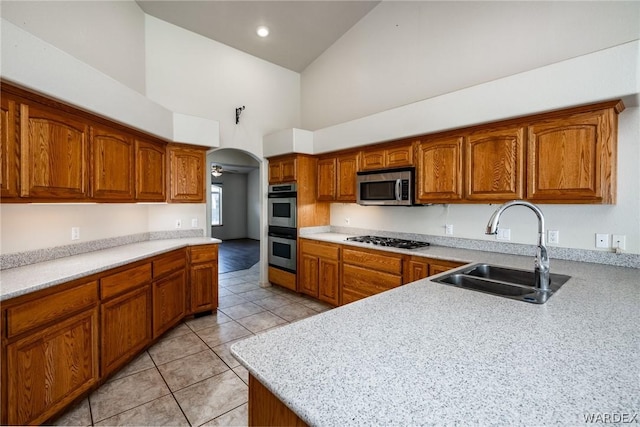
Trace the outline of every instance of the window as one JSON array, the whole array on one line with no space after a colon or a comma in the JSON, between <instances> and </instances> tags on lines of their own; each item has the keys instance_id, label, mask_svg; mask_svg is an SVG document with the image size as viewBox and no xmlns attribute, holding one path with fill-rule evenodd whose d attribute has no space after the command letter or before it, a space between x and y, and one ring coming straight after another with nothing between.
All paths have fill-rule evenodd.
<instances>
[{"instance_id":1,"label":"window","mask_svg":"<svg viewBox=\"0 0 640 427\"><path fill-rule=\"evenodd\" d=\"M211 189L211 196L212 222L212 226L222 226L222 188L221 184L212 184Z\"/></svg>"}]
</instances>

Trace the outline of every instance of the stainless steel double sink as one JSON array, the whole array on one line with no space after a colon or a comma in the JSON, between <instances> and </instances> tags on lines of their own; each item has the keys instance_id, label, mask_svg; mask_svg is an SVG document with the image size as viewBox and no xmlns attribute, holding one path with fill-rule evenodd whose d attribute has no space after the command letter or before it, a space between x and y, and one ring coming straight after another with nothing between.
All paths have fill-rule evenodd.
<instances>
[{"instance_id":1,"label":"stainless steel double sink","mask_svg":"<svg viewBox=\"0 0 640 427\"><path fill-rule=\"evenodd\" d=\"M472 265L461 270L457 270L434 279L432 281L453 286L459 287L532 303L543 304L565 283L569 280L571 276L549 273L550 291L541 291L535 287L536 280L534 271L508 268L481 263Z\"/></svg>"}]
</instances>

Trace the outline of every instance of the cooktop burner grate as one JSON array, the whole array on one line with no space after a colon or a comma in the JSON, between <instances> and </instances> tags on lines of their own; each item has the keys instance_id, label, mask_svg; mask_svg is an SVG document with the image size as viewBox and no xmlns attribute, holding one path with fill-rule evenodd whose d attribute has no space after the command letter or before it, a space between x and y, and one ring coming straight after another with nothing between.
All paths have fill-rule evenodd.
<instances>
[{"instance_id":1,"label":"cooktop burner grate","mask_svg":"<svg viewBox=\"0 0 640 427\"><path fill-rule=\"evenodd\" d=\"M415 249L431 245L429 243L411 240L407 240L394 238L366 235L368 236L360 236L350 237L345 240L351 241L370 244L379 246L383 246L406 249Z\"/></svg>"}]
</instances>

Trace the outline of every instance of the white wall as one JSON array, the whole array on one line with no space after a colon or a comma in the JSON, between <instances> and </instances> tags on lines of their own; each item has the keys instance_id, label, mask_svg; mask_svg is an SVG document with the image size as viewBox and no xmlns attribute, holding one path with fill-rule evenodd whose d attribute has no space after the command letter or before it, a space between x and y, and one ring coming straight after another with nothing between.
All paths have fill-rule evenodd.
<instances>
[{"instance_id":1,"label":"white wall","mask_svg":"<svg viewBox=\"0 0 640 427\"><path fill-rule=\"evenodd\" d=\"M146 16L146 90L148 97L173 111L204 117L214 117L220 122L221 148L230 147L242 149L262 158L262 136L279 129L297 127L299 123L300 85L300 75L242 52L150 16ZM235 109L244 106L239 125L235 125Z\"/></svg>"},{"instance_id":2,"label":"white wall","mask_svg":"<svg viewBox=\"0 0 640 427\"><path fill-rule=\"evenodd\" d=\"M221 183L223 188L222 201L222 226L212 226L212 237L218 238L223 240L247 238L247 175L243 174L238 174L224 173L219 177L212 179L213 183Z\"/></svg>"},{"instance_id":3,"label":"white wall","mask_svg":"<svg viewBox=\"0 0 640 427\"><path fill-rule=\"evenodd\" d=\"M145 54L144 13L133 0L107 2L101 1L3 1L1 13L3 18L53 45L137 91L144 94L145 86ZM40 66L47 67L47 63Z\"/></svg>"},{"instance_id":4,"label":"white wall","mask_svg":"<svg viewBox=\"0 0 640 427\"><path fill-rule=\"evenodd\" d=\"M247 237L256 240L263 240L260 231L261 198L260 195L262 191L260 184L260 170L256 169L247 175Z\"/></svg>"},{"instance_id":5,"label":"white wall","mask_svg":"<svg viewBox=\"0 0 640 427\"><path fill-rule=\"evenodd\" d=\"M640 38L640 2L473 2L391 1L380 3L302 73L302 128L314 130L344 122L504 77ZM456 111L451 109L448 114L455 115Z\"/></svg>"},{"instance_id":6,"label":"white wall","mask_svg":"<svg viewBox=\"0 0 640 427\"><path fill-rule=\"evenodd\" d=\"M2 2L2 76L11 81L90 111L168 139L172 137L172 112L147 98L140 92L144 92L144 15L133 1L121 2L45 2L35 4L31 2ZM201 229L206 229L206 204L149 205L145 204L24 204L18 205L2 204L1 229L1 251L5 254L77 243L70 238L71 227L80 227L80 242L154 231L175 230L175 219L181 219L183 229L191 229L191 219L196 218ZM103 68L101 60L114 65L113 69Z\"/></svg>"},{"instance_id":7,"label":"white wall","mask_svg":"<svg viewBox=\"0 0 640 427\"><path fill-rule=\"evenodd\" d=\"M548 228L560 230L560 247L595 249L595 233L623 234L627 236L627 252L640 253L640 117L638 107L640 88L640 3L497 2L493 3L383 2L302 73L303 125L314 130L314 152L318 153L465 126L609 99L624 98L628 108L619 116L618 177L618 200L616 205L542 205ZM444 235L444 224L453 224L456 238L494 239L484 234L486 222L496 207L487 205L458 205L403 208L381 207L363 207L353 204L331 204L331 225L345 226L348 217L351 226L369 229ZM501 226L512 229L512 242L534 243L536 238L535 216L523 208L515 208L504 215Z\"/></svg>"},{"instance_id":8,"label":"white wall","mask_svg":"<svg viewBox=\"0 0 640 427\"><path fill-rule=\"evenodd\" d=\"M1 233L1 252L5 254L52 247L141 233L148 231L148 205L126 204L9 204L3 203L1 207L0 225ZM80 240L71 241L71 227L80 227Z\"/></svg>"}]
</instances>

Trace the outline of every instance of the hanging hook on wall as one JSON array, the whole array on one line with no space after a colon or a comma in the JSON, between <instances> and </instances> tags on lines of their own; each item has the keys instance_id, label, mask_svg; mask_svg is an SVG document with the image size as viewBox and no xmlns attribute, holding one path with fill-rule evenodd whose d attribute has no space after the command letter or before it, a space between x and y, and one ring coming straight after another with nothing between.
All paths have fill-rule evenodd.
<instances>
[{"instance_id":1,"label":"hanging hook on wall","mask_svg":"<svg viewBox=\"0 0 640 427\"><path fill-rule=\"evenodd\" d=\"M243 106L235 109L236 115L236 124L240 124L239 123L240 116L242 112L245 108L245 106Z\"/></svg>"}]
</instances>

